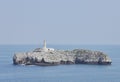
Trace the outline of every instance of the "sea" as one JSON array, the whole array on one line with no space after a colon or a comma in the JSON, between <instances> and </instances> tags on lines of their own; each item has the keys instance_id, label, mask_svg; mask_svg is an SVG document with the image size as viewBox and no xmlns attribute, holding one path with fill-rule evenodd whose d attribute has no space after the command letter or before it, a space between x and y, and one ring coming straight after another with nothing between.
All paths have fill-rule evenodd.
<instances>
[{"instance_id":1,"label":"sea","mask_svg":"<svg viewBox=\"0 0 120 82\"><path fill-rule=\"evenodd\" d=\"M110 65L89 65L85 64L69 65L48 66L44 66L26 65L28 66L22 65L13 65L13 61L12 59L15 53L20 52L26 52L34 50L35 48L39 48L41 46L37 45L0 45L0 82L120 82L120 45L48 45L48 47L64 50L81 49L85 49L101 51L107 54L112 60L112 64Z\"/></svg>"}]
</instances>

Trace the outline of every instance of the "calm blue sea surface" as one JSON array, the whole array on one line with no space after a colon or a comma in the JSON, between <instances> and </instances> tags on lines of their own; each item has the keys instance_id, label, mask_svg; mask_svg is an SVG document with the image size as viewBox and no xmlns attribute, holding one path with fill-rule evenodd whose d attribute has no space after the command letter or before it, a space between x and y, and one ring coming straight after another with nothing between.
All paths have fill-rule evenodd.
<instances>
[{"instance_id":1,"label":"calm blue sea surface","mask_svg":"<svg viewBox=\"0 0 120 82\"><path fill-rule=\"evenodd\" d=\"M16 65L16 66L11 63L13 63L12 58L14 54L14 53L19 52L24 52L33 50L38 47L40 46L38 45L0 45L0 82L120 82L120 46L112 45L105 45L107 46L101 45L64 45L47 45L50 47L57 49L70 49L70 50L75 48L79 48L86 49L103 51L104 52L110 56L112 60L112 65L86 65L82 64L76 65L68 65L50 66L46 66L44 67L31 65L29 66Z\"/></svg>"}]
</instances>

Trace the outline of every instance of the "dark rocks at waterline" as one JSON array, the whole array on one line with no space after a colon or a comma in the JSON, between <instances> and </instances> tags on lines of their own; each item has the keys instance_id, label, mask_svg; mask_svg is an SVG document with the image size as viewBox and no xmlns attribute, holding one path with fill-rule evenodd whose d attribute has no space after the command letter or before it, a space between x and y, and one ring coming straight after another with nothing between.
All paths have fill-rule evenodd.
<instances>
[{"instance_id":1,"label":"dark rocks at waterline","mask_svg":"<svg viewBox=\"0 0 120 82\"><path fill-rule=\"evenodd\" d=\"M13 63L16 65L20 64L29 65L33 65L48 66L56 65L65 64L91 64L106 65L110 65L112 62L110 58L108 56L102 52L98 51L94 51L81 49L67 50L62 50L46 51L41 51L41 49L35 49L35 50L31 52L21 53L16 53L13 57Z\"/></svg>"}]
</instances>

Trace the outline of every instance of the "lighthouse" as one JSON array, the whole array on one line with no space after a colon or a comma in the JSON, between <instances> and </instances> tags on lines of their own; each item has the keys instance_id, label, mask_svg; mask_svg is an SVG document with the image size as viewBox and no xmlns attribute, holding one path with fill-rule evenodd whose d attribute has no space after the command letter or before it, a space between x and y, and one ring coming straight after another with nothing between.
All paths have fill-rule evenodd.
<instances>
[{"instance_id":1,"label":"lighthouse","mask_svg":"<svg viewBox=\"0 0 120 82\"><path fill-rule=\"evenodd\" d=\"M43 41L43 46L42 50L46 52L48 51L48 48L46 46L46 40Z\"/></svg>"},{"instance_id":2,"label":"lighthouse","mask_svg":"<svg viewBox=\"0 0 120 82\"><path fill-rule=\"evenodd\" d=\"M48 48L46 47L47 43L46 45L46 40L43 41L43 46L42 51L46 52L50 51L54 51L54 49L52 48Z\"/></svg>"},{"instance_id":3,"label":"lighthouse","mask_svg":"<svg viewBox=\"0 0 120 82\"><path fill-rule=\"evenodd\" d=\"M43 44L43 48L46 49L46 40L44 40Z\"/></svg>"}]
</instances>

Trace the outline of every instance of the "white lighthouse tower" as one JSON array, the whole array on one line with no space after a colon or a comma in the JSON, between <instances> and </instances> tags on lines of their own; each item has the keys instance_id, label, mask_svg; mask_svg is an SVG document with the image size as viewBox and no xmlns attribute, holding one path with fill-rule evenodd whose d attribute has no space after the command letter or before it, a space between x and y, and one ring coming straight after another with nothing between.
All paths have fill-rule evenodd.
<instances>
[{"instance_id":1,"label":"white lighthouse tower","mask_svg":"<svg viewBox=\"0 0 120 82\"><path fill-rule=\"evenodd\" d=\"M43 46L42 51L46 52L50 51L54 51L54 49L52 48L48 48L46 47L47 43L46 45L46 40L43 41Z\"/></svg>"},{"instance_id":2,"label":"white lighthouse tower","mask_svg":"<svg viewBox=\"0 0 120 82\"><path fill-rule=\"evenodd\" d=\"M44 40L43 44L43 48L46 49L46 40Z\"/></svg>"},{"instance_id":3,"label":"white lighthouse tower","mask_svg":"<svg viewBox=\"0 0 120 82\"><path fill-rule=\"evenodd\" d=\"M43 49L42 47L43 51L48 51L48 50L46 46L46 40L44 40L43 43Z\"/></svg>"}]
</instances>

